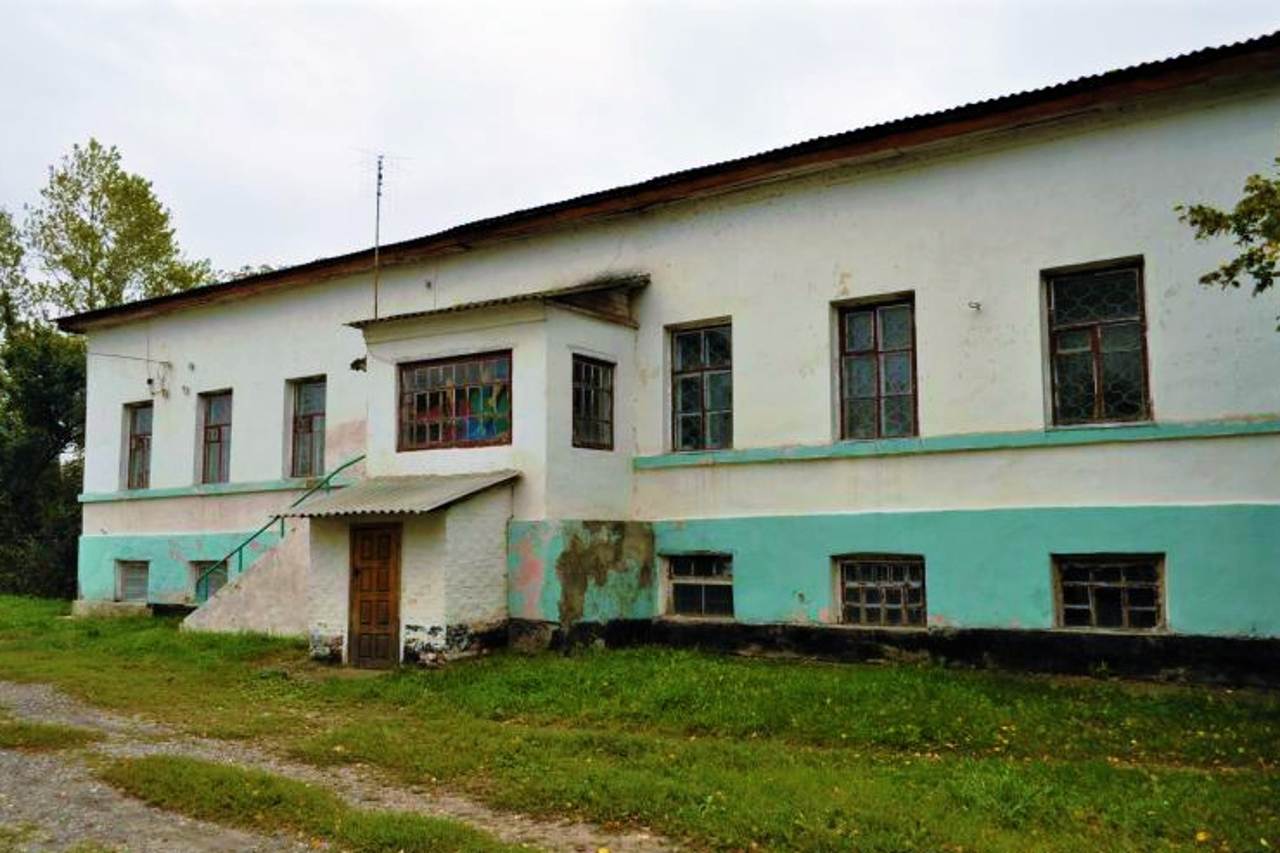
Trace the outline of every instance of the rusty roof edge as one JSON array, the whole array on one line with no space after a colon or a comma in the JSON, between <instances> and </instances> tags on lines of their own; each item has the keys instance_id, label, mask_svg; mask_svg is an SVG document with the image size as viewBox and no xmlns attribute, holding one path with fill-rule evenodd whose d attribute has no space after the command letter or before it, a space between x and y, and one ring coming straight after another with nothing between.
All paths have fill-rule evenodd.
<instances>
[{"instance_id":1,"label":"rusty roof edge","mask_svg":"<svg viewBox=\"0 0 1280 853\"><path fill-rule=\"evenodd\" d=\"M1279 31L1252 39L1201 49L1168 58L1071 79L1065 82L818 137L766 151L662 175L647 180L469 222L434 233L383 246L379 250L387 267L445 253L467 250L475 244L531 235L570 225L632 213L669 201L738 189L755 183L777 179L791 169L810 170L838 166L840 162L817 163L812 160L846 148L853 149L878 140L892 143L896 135L955 126L956 137L984 129L964 127L966 122L1009 116L1011 126L1022 124L1018 112L1063 101L1063 115L1092 109L1110 100L1119 102L1201 83L1217 75L1244 76L1280 68L1280 35ZM371 248L186 291L57 318L61 330L81 333L94 326L113 324L155 315L190 304L197 305L371 269L374 252ZM1124 91L1126 85L1176 76L1185 71L1184 77L1137 91Z\"/></svg>"}]
</instances>

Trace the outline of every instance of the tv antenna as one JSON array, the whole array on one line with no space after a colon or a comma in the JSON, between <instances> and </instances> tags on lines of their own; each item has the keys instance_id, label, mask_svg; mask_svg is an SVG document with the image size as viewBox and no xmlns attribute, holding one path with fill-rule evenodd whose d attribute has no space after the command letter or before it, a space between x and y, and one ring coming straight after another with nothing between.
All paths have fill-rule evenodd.
<instances>
[{"instance_id":1,"label":"tv antenna","mask_svg":"<svg viewBox=\"0 0 1280 853\"><path fill-rule=\"evenodd\" d=\"M383 178L384 155L380 153L376 158L376 189L375 212L375 232L373 266L373 316L376 320L379 315L379 304L378 300L379 292L380 244L380 218Z\"/></svg>"}]
</instances>

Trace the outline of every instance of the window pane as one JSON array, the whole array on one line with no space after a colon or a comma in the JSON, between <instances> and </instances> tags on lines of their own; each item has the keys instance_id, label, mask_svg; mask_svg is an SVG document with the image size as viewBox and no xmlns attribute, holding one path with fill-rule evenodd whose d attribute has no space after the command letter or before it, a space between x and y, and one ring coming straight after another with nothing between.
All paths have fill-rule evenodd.
<instances>
[{"instance_id":1,"label":"window pane","mask_svg":"<svg viewBox=\"0 0 1280 853\"><path fill-rule=\"evenodd\" d=\"M691 415L678 415L676 422L677 433L676 438L676 447L680 450L697 450L703 447L702 422L702 417L699 413Z\"/></svg>"},{"instance_id":2,"label":"window pane","mask_svg":"<svg viewBox=\"0 0 1280 853\"><path fill-rule=\"evenodd\" d=\"M711 448L727 448L732 446L732 415L728 412L715 412L707 414L708 433L706 447Z\"/></svg>"},{"instance_id":3,"label":"window pane","mask_svg":"<svg viewBox=\"0 0 1280 853\"><path fill-rule=\"evenodd\" d=\"M1078 422L1092 419L1094 410L1094 385L1092 356L1086 353L1075 355L1058 355L1055 359L1055 374L1058 420L1065 422Z\"/></svg>"},{"instance_id":4,"label":"window pane","mask_svg":"<svg viewBox=\"0 0 1280 853\"><path fill-rule=\"evenodd\" d=\"M912 306L904 304L882 308L878 310L881 326L881 340L880 345L882 350L907 348L912 345Z\"/></svg>"},{"instance_id":5,"label":"window pane","mask_svg":"<svg viewBox=\"0 0 1280 853\"><path fill-rule=\"evenodd\" d=\"M702 586L697 584L682 584L673 584L672 591L672 604L674 612L681 615L702 615Z\"/></svg>"},{"instance_id":6,"label":"window pane","mask_svg":"<svg viewBox=\"0 0 1280 853\"><path fill-rule=\"evenodd\" d=\"M887 395L910 393L912 389L912 366L910 353L892 353L882 357L881 392Z\"/></svg>"},{"instance_id":7,"label":"window pane","mask_svg":"<svg viewBox=\"0 0 1280 853\"><path fill-rule=\"evenodd\" d=\"M719 367L731 363L731 328L726 326L705 330L707 359L706 366L711 367Z\"/></svg>"},{"instance_id":8,"label":"window pane","mask_svg":"<svg viewBox=\"0 0 1280 853\"><path fill-rule=\"evenodd\" d=\"M1111 419L1134 419L1144 417L1146 409L1142 352L1132 350L1121 352L1105 352L1102 358L1103 399L1104 417Z\"/></svg>"},{"instance_id":9,"label":"window pane","mask_svg":"<svg viewBox=\"0 0 1280 853\"><path fill-rule=\"evenodd\" d=\"M862 352L874 349L874 327L875 319L874 312L868 311L858 311L845 314L846 327L845 332L846 339L845 343L846 351L855 352Z\"/></svg>"},{"instance_id":10,"label":"window pane","mask_svg":"<svg viewBox=\"0 0 1280 853\"><path fill-rule=\"evenodd\" d=\"M1128 318L1140 316L1137 269L1126 269L1084 273L1061 276L1054 279L1052 289L1053 317L1054 325L1062 325Z\"/></svg>"},{"instance_id":11,"label":"window pane","mask_svg":"<svg viewBox=\"0 0 1280 853\"><path fill-rule=\"evenodd\" d=\"M856 399L848 402L846 406L845 426L847 438L874 438L877 434L877 407L875 399Z\"/></svg>"},{"instance_id":12,"label":"window pane","mask_svg":"<svg viewBox=\"0 0 1280 853\"><path fill-rule=\"evenodd\" d=\"M702 373L696 375L680 377L677 381L676 390L676 411L680 413L696 413L701 411L703 407Z\"/></svg>"},{"instance_id":13,"label":"window pane","mask_svg":"<svg viewBox=\"0 0 1280 853\"><path fill-rule=\"evenodd\" d=\"M723 616L732 616L734 612L733 603L733 593L732 586L727 584L708 584L703 587L704 593L704 611L706 615Z\"/></svg>"},{"instance_id":14,"label":"window pane","mask_svg":"<svg viewBox=\"0 0 1280 853\"><path fill-rule=\"evenodd\" d=\"M844 392L846 397L876 397L876 361L875 356L855 356L844 358L845 372L845 387Z\"/></svg>"},{"instance_id":15,"label":"window pane","mask_svg":"<svg viewBox=\"0 0 1280 853\"><path fill-rule=\"evenodd\" d=\"M1105 326L1101 327L1102 337L1101 348L1103 352L1115 352L1141 350L1142 346L1142 326L1137 323L1125 323Z\"/></svg>"},{"instance_id":16,"label":"window pane","mask_svg":"<svg viewBox=\"0 0 1280 853\"><path fill-rule=\"evenodd\" d=\"M153 407L149 404L136 406L132 409L134 423L132 432L136 435L149 434L152 432L152 421Z\"/></svg>"},{"instance_id":17,"label":"window pane","mask_svg":"<svg viewBox=\"0 0 1280 853\"><path fill-rule=\"evenodd\" d=\"M703 367L702 347L702 335L700 331L676 333L674 337L674 370L681 371Z\"/></svg>"},{"instance_id":18,"label":"window pane","mask_svg":"<svg viewBox=\"0 0 1280 853\"><path fill-rule=\"evenodd\" d=\"M711 410L727 410L732 408L732 374L726 371L706 374L707 380L707 392L706 409Z\"/></svg>"},{"instance_id":19,"label":"window pane","mask_svg":"<svg viewBox=\"0 0 1280 853\"><path fill-rule=\"evenodd\" d=\"M896 437L914 434L914 423L913 400L912 396L894 396L884 398L882 406L883 418L882 435L886 437Z\"/></svg>"}]
</instances>

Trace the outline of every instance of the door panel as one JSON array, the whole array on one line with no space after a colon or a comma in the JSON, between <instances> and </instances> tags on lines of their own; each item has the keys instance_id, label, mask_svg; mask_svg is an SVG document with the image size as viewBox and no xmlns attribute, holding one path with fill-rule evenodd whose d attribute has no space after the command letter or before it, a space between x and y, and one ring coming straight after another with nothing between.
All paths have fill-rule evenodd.
<instances>
[{"instance_id":1,"label":"door panel","mask_svg":"<svg viewBox=\"0 0 1280 853\"><path fill-rule=\"evenodd\" d=\"M401 529L397 524L351 528L351 617L350 636L351 662L359 668L387 668L398 662L399 632L399 593Z\"/></svg>"}]
</instances>

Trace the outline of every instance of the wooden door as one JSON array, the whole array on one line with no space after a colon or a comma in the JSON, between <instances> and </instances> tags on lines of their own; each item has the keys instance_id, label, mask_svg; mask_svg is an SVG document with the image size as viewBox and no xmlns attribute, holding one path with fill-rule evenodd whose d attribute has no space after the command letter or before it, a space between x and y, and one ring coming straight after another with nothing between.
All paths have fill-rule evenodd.
<instances>
[{"instance_id":1,"label":"wooden door","mask_svg":"<svg viewBox=\"0 0 1280 853\"><path fill-rule=\"evenodd\" d=\"M352 527L351 534L350 648L349 661L360 668L388 668L399 662L399 605L401 528L397 525Z\"/></svg>"}]
</instances>

